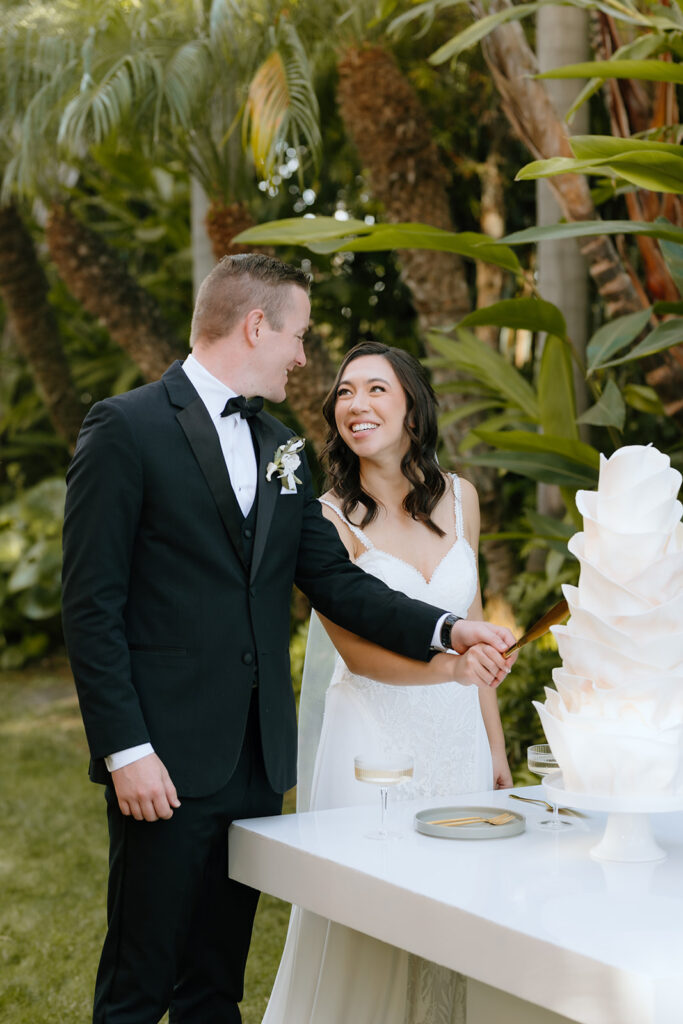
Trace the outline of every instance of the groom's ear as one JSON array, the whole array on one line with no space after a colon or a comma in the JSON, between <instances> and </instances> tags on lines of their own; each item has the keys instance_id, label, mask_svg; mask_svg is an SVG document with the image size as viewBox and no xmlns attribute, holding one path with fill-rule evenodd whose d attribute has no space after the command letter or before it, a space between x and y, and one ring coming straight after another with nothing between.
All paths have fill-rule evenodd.
<instances>
[{"instance_id":1,"label":"groom's ear","mask_svg":"<svg viewBox=\"0 0 683 1024\"><path fill-rule=\"evenodd\" d=\"M247 313L244 322L244 331L246 339L251 346L255 347L258 345L266 323L265 314L263 310L259 309L253 309Z\"/></svg>"}]
</instances>

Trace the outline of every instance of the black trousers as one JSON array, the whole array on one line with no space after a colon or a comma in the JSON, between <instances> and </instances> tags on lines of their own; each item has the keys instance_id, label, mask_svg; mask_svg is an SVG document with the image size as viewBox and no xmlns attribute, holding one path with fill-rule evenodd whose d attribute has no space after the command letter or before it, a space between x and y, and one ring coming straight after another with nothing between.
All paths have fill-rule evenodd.
<instances>
[{"instance_id":1,"label":"black trousers","mask_svg":"<svg viewBox=\"0 0 683 1024\"><path fill-rule=\"evenodd\" d=\"M272 790L264 773L255 690L239 763L227 785L208 797L184 799L168 821L139 822L120 813L113 786L106 786L110 840L108 926L96 982L93 1024L157 1024L168 1008L170 1024L239 1024L241 1016L237 1005L243 996L243 977L259 892L228 878L228 827L234 819L280 813L283 797Z\"/></svg>"}]
</instances>

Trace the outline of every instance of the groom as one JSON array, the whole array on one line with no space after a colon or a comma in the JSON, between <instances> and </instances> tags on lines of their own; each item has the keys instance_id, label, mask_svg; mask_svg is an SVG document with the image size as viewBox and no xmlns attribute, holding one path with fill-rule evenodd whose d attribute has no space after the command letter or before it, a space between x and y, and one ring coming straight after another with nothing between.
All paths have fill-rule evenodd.
<instances>
[{"instance_id":1,"label":"groom","mask_svg":"<svg viewBox=\"0 0 683 1024\"><path fill-rule=\"evenodd\" d=\"M110 841L108 927L96 980L94 1024L156 1024L170 1006L170 1024L232 1024L239 1021L244 969L258 893L228 879L227 830L235 818L280 813L282 793L295 784L296 722L288 659L290 591L294 581L322 613L345 628L414 659L428 660L433 644L462 650L479 641L496 647L496 684L506 671L500 652L513 640L504 630L455 617L394 592L351 564L334 528L322 517L304 458L291 476L278 452L292 432L261 409L261 396L275 403L284 401L288 372L305 364L303 341L310 314L307 278L299 270L264 255L225 257L204 281L197 298L190 335L194 353L168 370L161 380L95 405L86 418L69 472L64 531L63 622L91 754L90 778L105 785Z\"/></svg>"}]
</instances>

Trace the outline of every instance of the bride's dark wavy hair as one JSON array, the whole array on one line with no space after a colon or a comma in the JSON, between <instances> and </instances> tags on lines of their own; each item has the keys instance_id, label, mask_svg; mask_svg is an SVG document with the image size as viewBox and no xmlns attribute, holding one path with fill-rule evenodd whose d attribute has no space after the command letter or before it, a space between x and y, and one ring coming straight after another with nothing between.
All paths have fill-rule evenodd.
<instances>
[{"instance_id":1,"label":"bride's dark wavy hair","mask_svg":"<svg viewBox=\"0 0 683 1024\"><path fill-rule=\"evenodd\" d=\"M437 429L437 400L425 370L418 361L404 350L373 341L366 341L357 345L348 352L341 365L334 383L323 404L323 412L329 428L325 446L321 454L333 492L341 499L342 512L348 518L362 502L366 510L360 526L364 527L374 520L378 512L377 502L361 486L359 459L342 440L335 421L335 411L338 387L349 364L361 356L380 355L390 363L405 393L407 409L403 425L411 445L401 461L401 471L412 487L403 501L403 508L413 519L422 523L441 537L444 533L430 515L444 493L446 485L436 458Z\"/></svg>"}]
</instances>

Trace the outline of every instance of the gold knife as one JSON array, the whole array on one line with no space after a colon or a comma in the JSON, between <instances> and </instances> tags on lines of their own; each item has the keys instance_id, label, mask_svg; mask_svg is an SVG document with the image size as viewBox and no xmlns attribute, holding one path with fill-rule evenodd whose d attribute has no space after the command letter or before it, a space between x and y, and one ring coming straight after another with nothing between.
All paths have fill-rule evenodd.
<instances>
[{"instance_id":1,"label":"gold knife","mask_svg":"<svg viewBox=\"0 0 683 1024\"><path fill-rule=\"evenodd\" d=\"M526 644L539 638L548 631L550 627L563 621L569 613L567 601L563 598L548 611L535 623L510 647L502 654L506 658Z\"/></svg>"}]
</instances>

